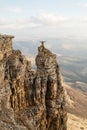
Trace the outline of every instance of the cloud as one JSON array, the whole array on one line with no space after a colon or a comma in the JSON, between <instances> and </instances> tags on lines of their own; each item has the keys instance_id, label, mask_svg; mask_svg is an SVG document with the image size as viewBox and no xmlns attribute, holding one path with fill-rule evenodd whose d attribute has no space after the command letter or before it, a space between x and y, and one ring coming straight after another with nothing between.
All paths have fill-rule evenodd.
<instances>
[{"instance_id":1,"label":"cloud","mask_svg":"<svg viewBox=\"0 0 87 130\"><path fill-rule=\"evenodd\" d=\"M43 25L52 26L56 26L61 23L66 21L68 19L65 17L60 15L52 14L54 13L41 12L39 15L32 17L32 20L37 23L39 23Z\"/></svg>"},{"instance_id":2,"label":"cloud","mask_svg":"<svg viewBox=\"0 0 87 130\"><path fill-rule=\"evenodd\" d=\"M11 18L7 18L1 17L0 20L0 26L1 32L5 31L5 33L10 31L11 32L16 33L14 34L24 36L25 33L27 38L29 34L31 37L32 35L38 37L61 37L68 36L66 37L71 36L76 36L80 38L82 37L86 37L87 39L87 17L66 17L61 15L50 13L44 12L46 11L42 11L39 13L36 14L38 15L35 15L24 18L18 14L16 18L10 17ZM18 12L23 11L18 9L19 10L14 10L16 11L20 11ZM68 49L71 46L67 46ZM19 15L20 17L20 18L18 17Z\"/></svg>"},{"instance_id":3,"label":"cloud","mask_svg":"<svg viewBox=\"0 0 87 130\"><path fill-rule=\"evenodd\" d=\"M51 27L55 28L55 27L59 28L63 27L61 28L68 28L72 27L70 28L77 27L87 27L87 17L83 17L71 18L73 19L65 17L61 15L54 14L50 13L42 12L40 13L35 16L31 16L28 18L19 18L17 17L16 19L6 18L1 18L0 21L0 28L5 29L5 28L8 29L18 29L16 30L21 29L31 28L42 27L49 27L53 28ZM20 12L23 10L19 9L12 9L15 12ZM11 9L9 10L11 11Z\"/></svg>"},{"instance_id":4,"label":"cloud","mask_svg":"<svg viewBox=\"0 0 87 130\"><path fill-rule=\"evenodd\" d=\"M5 18L1 18L0 21L0 28L4 28L17 29L31 28L43 26L49 26L47 27L52 26L59 26L59 24L61 24L66 21L66 18L62 16L57 15L49 13L41 13L36 16L32 16L28 18L23 19L23 18L12 19L10 18L11 19ZM18 13L16 12L20 12L23 10L19 9L11 9L10 7L9 11L12 11Z\"/></svg>"},{"instance_id":5,"label":"cloud","mask_svg":"<svg viewBox=\"0 0 87 130\"><path fill-rule=\"evenodd\" d=\"M79 17L66 17L61 15L50 13L44 12L39 13L37 16L32 16L31 19L32 22L35 23L36 23L43 26L54 27L60 27L58 28L62 27L65 28L69 28L72 27L70 28L77 27L85 27L83 26L87 27L87 17L81 17L83 16Z\"/></svg>"},{"instance_id":6,"label":"cloud","mask_svg":"<svg viewBox=\"0 0 87 130\"><path fill-rule=\"evenodd\" d=\"M78 3L77 5L81 7L87 7L87 3Z\"/></svg>"},{"instance_id":7,"label":"cloud","mask_svg":"<svg viewBox=\"0 0 87 130\"><path fill-rule=\"evenodd\" d=\"M29 19L19 19L13 20L15 19L11 20L13 19L6 19L8 18L4 19L2 19L4 18L0 19L0 28L3 29L9 29L16 30L20 29L18 30L23 29L30 28L40 26L36 23L35 23Z\"/></svg>"},{"instance_id":8,"label":"cloud","mask_svg":"<svg viewBox=\"0 0 87 130\"><path fill-rule=\"evenodd\" d=\"M24 10L23 9L19 7L14 7L16 8L7 8L6 10L12 13L22 13Z\"/></svg>"},{"instance_id":9,"label":"cloud","mask_svg":"<svg viewBox=\"0 0 87 130\"><path fill-rule=\"evenodd\" d=\"M2 8L1 6L0 11L0 12L4 13L3 12L7 14L7 13L11 13L9 14L14 13L16 14L19 13L17 14L26 12L28 11L20 7L8 7L10 8L6 7L4 7Z\"/></svg>"}]
</instances>

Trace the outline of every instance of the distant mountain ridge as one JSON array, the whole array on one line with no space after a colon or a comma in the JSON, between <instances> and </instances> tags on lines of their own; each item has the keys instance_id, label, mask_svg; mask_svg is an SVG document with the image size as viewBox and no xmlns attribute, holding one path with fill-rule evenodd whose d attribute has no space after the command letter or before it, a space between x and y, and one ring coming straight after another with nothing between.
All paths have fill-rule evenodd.
<instances>
[{"instance_id":1,"label":"distant mountain ridge","mask_svg":"<svg viewBox=\"0 0 87 130\"><path fill-rule=\"evenodd\" d=\"M86 40L80 40L82 41L70 39L64 38L59 38L61 39L57 38L44 38L46 42L45 45L45 46L51 50L53 52L57 54L58 53L64 56L80 57L83 58L87 59L86 57L87 53L87 47ZM14 48L18 48L23 49L20 47L24 47L26 50L26 48L30 48L31 51L32 49L34 53L36 53L36 49L34 48L37 48L38 44L38 42L42 39L34 39L36 40L21 41L14 41Z\"/></svg>"}]
</instances>

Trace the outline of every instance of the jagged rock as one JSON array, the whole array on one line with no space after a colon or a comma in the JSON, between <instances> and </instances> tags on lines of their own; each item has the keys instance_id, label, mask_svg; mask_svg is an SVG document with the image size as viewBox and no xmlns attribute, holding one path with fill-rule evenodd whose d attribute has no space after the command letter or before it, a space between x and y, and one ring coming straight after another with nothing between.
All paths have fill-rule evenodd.
<instances>
[{"instance_id":1,"label":"jagged rock","mask_svg":"<svg viewBox=\"0 0 87 130\"><path fill-rule=\"evenodd\" d=\"M12 38L15 38L12 36L4 35L0 35L0 60L2 60L4 56L4 58L7 58L12 52Z\"/></svg>"},{"instance_id":2,"label":"jagged rock","mask_svg":"<svg viewBox=\"0 0 87 130\"><path fill-rule=\"evenodd\" d=\"M8 130L12 129L19 130L19 129L24 130L66 130L67 128L66 121L67 123L67 115L65 107L65 102L66 104L64 90L62 83L62 80L60 72L59 65L57 64L56 55L44 47L43 43L38 49L38 54L36 57L36 65L37 67L36 72L32 71L31 62L26 60L26 59L21 53L19 50L13 50L12 45L12 40L13 36L4 35L0 35L0 111L2 111L0 119L0 130L4 129ZM12 114L9 115L10 111ZM5 112L6 110L7 114Z\"/></svg>"}]
</instances>

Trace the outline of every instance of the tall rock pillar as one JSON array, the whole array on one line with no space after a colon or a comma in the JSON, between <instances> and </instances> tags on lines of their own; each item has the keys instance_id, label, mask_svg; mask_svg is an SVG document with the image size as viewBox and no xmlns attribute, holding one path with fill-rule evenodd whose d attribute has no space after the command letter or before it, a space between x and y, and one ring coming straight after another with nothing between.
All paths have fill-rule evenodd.
<instances>
[{"instance_id":1,"label":"tall rock pillar","mask_svg":"<svg viewBox=\"0 0 87 130\"><path fill-rule=\"evenodd\" d=\"M46 111L46 118L47 122L46 127L47 130L65 130L67 129L66 125L67 119L67 115L65 105L65 99L64 88L63 88L61 76L59 66L57 62L57 60L56 55L52 53L52 52L45 48L43 43L42 41L42 45L39 47L38 48L38 54L36 58L37 72L37 77L39 77L39 79L36 78L39 84L39 85L36 85L37 93L36 91L38 98L38 103L40 99L41 100L40 104L44 104ZM37 86L39 87L38 89Z\"/></svg>"}]
</instances>

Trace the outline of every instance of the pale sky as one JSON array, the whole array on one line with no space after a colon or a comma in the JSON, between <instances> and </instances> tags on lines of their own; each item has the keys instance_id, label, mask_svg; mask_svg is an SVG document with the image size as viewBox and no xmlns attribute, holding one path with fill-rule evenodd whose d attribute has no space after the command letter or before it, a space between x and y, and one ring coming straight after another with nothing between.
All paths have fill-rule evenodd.
<instances>
[{"instance_id":1,"label":"pale sky","mask_svg":"<svg viewBox=\"0 0 87 130\"><path fill-rule=\"evenodd\" d=\"M14 35L16 40L24 40L46 38L44 37L49 38L66 38L83 39L87 39L87 0L0 0L0 33L3 34L10 34Z\"/></svg>"}]
</instances>

